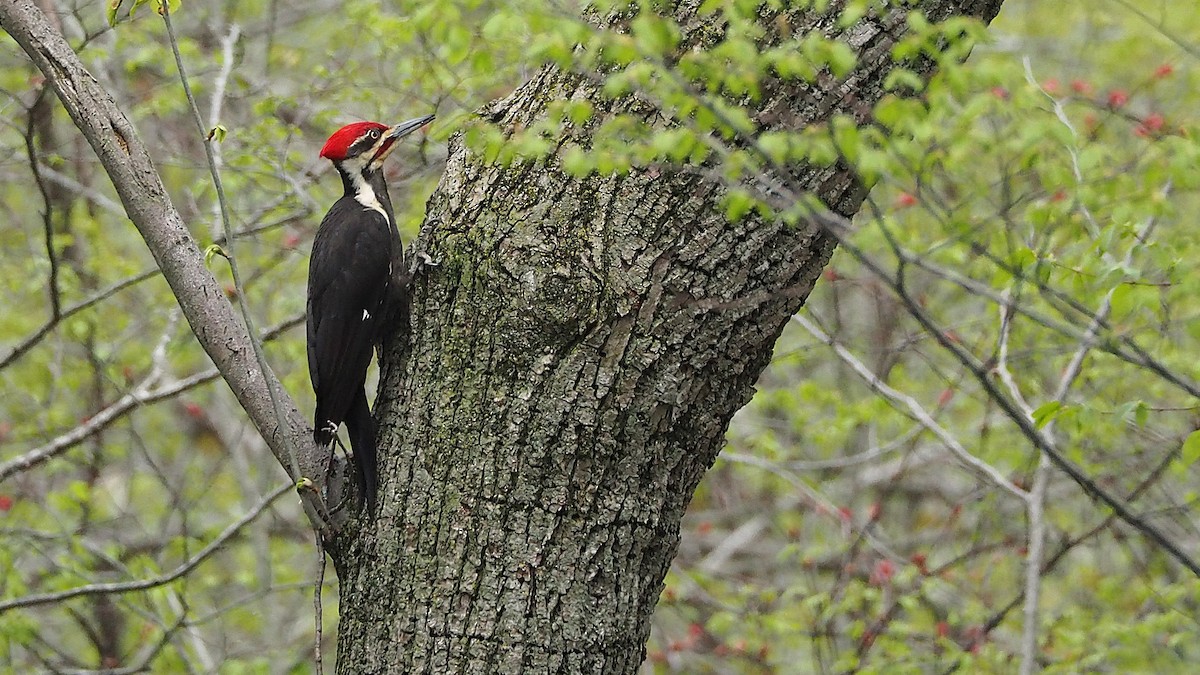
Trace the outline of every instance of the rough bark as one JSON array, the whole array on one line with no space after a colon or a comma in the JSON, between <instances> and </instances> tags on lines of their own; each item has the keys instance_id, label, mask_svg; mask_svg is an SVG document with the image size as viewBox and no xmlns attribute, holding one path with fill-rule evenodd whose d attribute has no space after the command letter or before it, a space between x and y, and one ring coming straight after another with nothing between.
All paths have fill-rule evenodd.
<instances>
[{"instance_id":1,"label":"rough bark","mask_svg":"<svg viewBox=\"0 0 1200 675\"><path fill-rule=\"evenodd\" d=\"M748 400L786 321L802 305L834 247L822 229L753 220L727 224L718 207L721 186L692 174L641 170L627 176L574 179L551 166L487 167L462 147L454 146L417 246L435 260L414 281L410 333L389 345L377 409L381 424L380 519L346 535L332 552L340 577L339 671L343 672L634 672L642 660L652 612L679 539L679 523L696 486L719 452L730 417ZM844 81L768 85L757 121L765 128L798 129L840 112L865 120L891 67L889 49L904 30L903 8L855 27L845 37L859 54L859 68ZM494 118L514 129L538 118L553 99L587 98L605 113L636 110L632 102L604 102L586 78L549 69L491 108ZM854 214L865 193L845 168L799 167L796 179L842 216ZM927 0L920 7L935 20L962 13L991 21L1002 0ZM825 16L795 12L765 23L774 29L832 31L839 2ZM692 42L706 40L693 3L681 3L676 16Z\"/></svg>"}]
</instances>

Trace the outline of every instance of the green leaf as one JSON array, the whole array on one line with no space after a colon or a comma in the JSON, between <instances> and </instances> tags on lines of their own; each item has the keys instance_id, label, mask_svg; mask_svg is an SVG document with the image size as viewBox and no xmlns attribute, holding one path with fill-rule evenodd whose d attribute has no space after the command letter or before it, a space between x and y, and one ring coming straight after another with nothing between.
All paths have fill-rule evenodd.
<instances>
[{"instance_id":1,"label":"green leaf","mask_svg":"<svg viewBox=\"0 0 1200 675\"><path fill-rule=\"evenodd\" d=\"M753 210L756 201L750 196L744 192L738 191L732 191L724 197L725 215L729 222L736 222Z\"/></svg>"},{"instance_id":2,"label":"green leaf","mask_svg":"<svg viewBox=\"0 0 1200 675\"><path fill-rule=\"evenodd\" d=\"M561 152L561 160L563 169L576 178L581 178L589 174L594 168L593 162L582 148L574 143L565 147Z\"/></svg>"},{"instance_id":3,"label":"green leaf","mask_svg":"<svg viewBox=\"0 0 1200 675\"><path fill-rule=\"evenodd\" d=\"M885 78L883 87L885 91L895 91L901 89L905 89L915 92L921 92L925 87L925 82L920 75L912 70L906 68L896 67Z\"/></svg>"},{"instance_id":4,"label":"green leaf","mask_svg":"<svg viewBox=\"0 0 1200 675\"><path fill-rule=\"evenodd\" d=\"M1110 304L1112 316L1119 320L1128 316L1136 306L1137 299L1134 287L1129 284L1121 283L1112 290Z\"/></svg>"},{"instance_id":5,"label":"green leaf","mask_svg":"<svg viewBox=\"0 0 1200 675\"><path fill-rule=\"evenodd\" d=\"M1138 400L1134 408L1134 419L1138 427L1145 428L1149 415L1149 406L1144 401Z\"/></svg>"},{"instance_id":6,"label":"green leaf","mask_svg":"<svg viewBox=\"0 0 1200 675\"><path fill-rule=\"evenodd\" d=\"M656 55L669 53L675 48L679 39L678 31L663 18L648 12L642 12L632 23L631 27L634 38L638 47L643 53Z\"/></svg>"},{"instance_id":7,"label":"green leaf","mask_svg":"<svg viewBox=\"0 0 1200 675\"><path fill-rule=\"evenodd\" d=\"M227 134L227 128L223 125L219 124L210 129L205 141L223 142Z\"/></svg>"},{"instance_id":8,"label":"green leaf","mask_svg":"<svg viewBox=\"0 0 1200 675\"><path fill-rule=\"evenodd\" d=\"M1056 417L1063 408L1062 402L1058 401L1050 401L1040 406L1032 412L1032 417L1036 427L1040 429L1044 427Z\"/></svg>"},{"instance_id":9,"label":"green leaf","mask_svg":"<svg viewBox=\"0 0 1200 675\"><path fill-rule=\"evenodd\" d=\"M204 253L205 265L208 266L211 262L212 258L217 255L227 259L230 258L220 245L214 243L207 246Z\"/></svg>"},{"instance_id":10,"label":"green leaf","mask_svg":"<svg viewBox=\"0 0 1200 675\"><path fill-rule=\"evenodd\" d=\"M845 77L851 73L857 63L857 56L850 46L843 42L832 42L829 47L829 51L827 56L829 67L834 76L840 78Z\"/></svg>"},{"instance_id":11,"label":"green leaf","mask_svg":"<svg viewBox=\"0 0 1200 675\"><path fill-rule=\"evenodd\" d=\"M759 149L773 162L777 164L782 164L786 163L790 147L789 139L787 134L776 132L765 132L759 136L758 141Z\"/></svg>"},{"instance_id":12,"label":"green leaf","mask_svg":"<svg viewBox=\"0 0 1200 675\"><path fill-rule=\"evenodd\" d=\"M577 126L583 125L591 118L594 112L594 108L591 102L585 99L570 101L566 107L566 114L571 123Z\"/></svg>"},{"instance_id":13,"label":"green leaf","mask_svg":"<svg viewBox=\"0 0 1200 675\"><path fill-rule=\"evenodd\" d=\"M115 27L117 20L117 13L122 4L123 0L110 0L106 10L106 19L110 27Z\"/></svg>"},{"instance_id":14,"label":"green leaf","mask_svg":"<svg viewBox=\"0 0 1200 675\"><path fill-rule=\"evenodd\" d=\"M1190 466L1196 463L1200 458L1200 429L1190 433L1182 445L1180 452L1180 458L1183 463Z\"/></svg>"},{"instance_id":15,"label":"green leaf","mask_svg":"<svg viewBox=\"0 0 1200 675\"><path fill-rule=\"evenodd\" d=\"M1009 259L1009 263L1013 270L1019 272L1033 265L1037 262L1037 255L1032 249L1025 247L1017 249L1010 254Z\"/></svg>"},{"instance_id":16,"label":"green leaf","mask_svg":"<svg viewBox=\"0 0 1200 675\"><path fill-rule=\"evenodd\" d=\"M838 28L847 28L858 22L866 13L868 9L868 3L863 0L856 0L847 4L838 18Z\"/></svg>"}]
</instances>

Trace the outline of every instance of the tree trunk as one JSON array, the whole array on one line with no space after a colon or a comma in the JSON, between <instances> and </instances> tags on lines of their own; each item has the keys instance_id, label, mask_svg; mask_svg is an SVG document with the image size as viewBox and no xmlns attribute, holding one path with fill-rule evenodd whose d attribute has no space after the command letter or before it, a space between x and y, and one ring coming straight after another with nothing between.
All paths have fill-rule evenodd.
<instances>
[{"instance_id":1,"label":"tree trunk","mask_svg":"<svg viewBox=\"0 0 1200 675\"><path fill-rule=\"evenodd\" d=\"M553 166L489 167L456 143L416 247L435 260L414 281L410 331L388 346L376 412L381 422L380 516L375 523L353 525L331 550L340 578L339 671L344 672L634 672L642 661L652 613L679 540L679 523L697 484L716 458L732 415L747 402L786 321L800 308L833 250L832 240L816 225L795 227L751 218L730 225L721 214L719 184L691 173L643 170L624 176L570 177ZM764 129L798 129L841 113L865 121L892 66L889 50L906 29L904 7L863 21L844 36L860 57L850 77L811 85L777 82L765 88L757 120ZM631 111L629 102L605 102L588 79L549 68L492 109L502 125L515 129L539 118L554 99L588 98L602 114ZM866 194L848 170L799 166L798 181L838 213L851 217ZM1003 0L928 0L920 6L933 21L961 13L991 21ZM772 30L833 32L839 1L825 14L798 12L763 21ZM676 14L687 40L700 41L694 2L684 2Z\"/></svg>"}]
</instances>

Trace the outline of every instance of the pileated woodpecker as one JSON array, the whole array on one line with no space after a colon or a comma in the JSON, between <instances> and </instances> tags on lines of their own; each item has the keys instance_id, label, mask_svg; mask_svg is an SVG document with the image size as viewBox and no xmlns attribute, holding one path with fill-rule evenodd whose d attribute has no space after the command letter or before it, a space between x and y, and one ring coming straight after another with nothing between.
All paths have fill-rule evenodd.
<instances>
[{"instance_id":1,"label":"pileated woodpecker","mask_svg":"<svg viewBox=\"0 0 1200 675\"><path fill-rule=\"evenodd\" d=\"M373 350L381 335L394 267L403 264L403 250L381 166L399 140L434 119L431 114L389 127L375 122L358 122L339 129L328 140L319 155L332 161L341 177L345 193L326 214L315 237L309 265L307 315L307 356L316 402L314 438L320 448L333 442L341 422L346 424L352 448L359 493L370 512L374 510L377 487L376 427L366 397L365 380Z\"/></svg>"}]
</instances>

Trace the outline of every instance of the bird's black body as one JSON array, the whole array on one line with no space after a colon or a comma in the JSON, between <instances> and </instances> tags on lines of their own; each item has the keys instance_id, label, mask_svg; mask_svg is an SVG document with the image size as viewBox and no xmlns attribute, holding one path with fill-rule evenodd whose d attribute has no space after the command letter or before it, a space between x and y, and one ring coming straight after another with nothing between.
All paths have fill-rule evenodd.
<instances>
[{"instance_id":1,"label":"bird's black body","mask_svg":"<svg viewBox=\"0 0 1200 675\"><path fill-rule=\"evenodd\" d=\"M379 339L393 263L402 257L400 241L381 174L377 179L376 193L388 212L387 217L360 204L350 192L337 201L324 218L314 241L309 270L307 321L309 371L316 396L315 439L322 447L332 442L338 425L346 423L353 451L358 481L367 505L373 505L377 480L375 428L367 402L365 379L375 346Z\"/></svg>"},{"instance_id":2,"label":"bird's black body","mask_svg":"<svg viewBox=\"0 0 1200 675\"><path fill-rule=\"evenodd\" d=\"M325 216L315 237L309 267L307 315L307 355L316 401L313 438L322 448L333 442L339 426L345 422L351 443L360 495L370 511L374 510L378 482L376 432L365 390L367 370L390 308L386 307L395 290L390 288L393 270L402 264L403 252L381 166L395 141L432 119L420 118L389 128L372 122L349 125L332 136L321 154L333 161L343 181L344 193Z\"/></svg>"}]
</instances>

